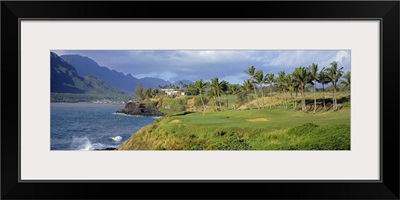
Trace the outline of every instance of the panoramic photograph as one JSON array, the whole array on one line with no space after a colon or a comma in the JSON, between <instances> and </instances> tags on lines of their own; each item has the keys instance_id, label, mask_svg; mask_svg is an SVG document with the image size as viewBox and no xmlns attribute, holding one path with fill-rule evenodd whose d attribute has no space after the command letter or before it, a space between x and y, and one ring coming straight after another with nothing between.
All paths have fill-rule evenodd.
<instances>
[{"instance_id":1,"label":"panoramic photograph","mask_svg":"<svg viewBox=\"0 0 400 200\"><path fill-rule=\"evenodd\" d=\"M282 150L351 150L350 132L351 90L351 50L345 50L50 50L51 92L50 151L96 151L155 150Z\"/></svg>"}]
</instances>

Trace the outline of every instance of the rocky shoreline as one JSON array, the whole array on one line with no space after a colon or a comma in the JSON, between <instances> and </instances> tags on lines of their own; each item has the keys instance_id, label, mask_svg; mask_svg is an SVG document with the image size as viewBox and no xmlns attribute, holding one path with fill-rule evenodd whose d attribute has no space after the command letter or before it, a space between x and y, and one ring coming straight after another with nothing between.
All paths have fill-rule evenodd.
<instances>
[{"instance_id":1,"label":"rocky shoreline","mask_svg":"<svg viewBox=\"0 0 400 200\"><path fill-rule=\"evenodd\" d=\"M103 149L93 149L97 151L111 150L115 150L118 148L105 148Z\"/></svg>"},{"instance_id":2,"label":"rocky shoreline","mask_svg":"<svg viewBox=\"0 0 400 200\"><path fill-rule=\"evenodd\" d=\"M130 102L126 104L125 107L121 109L116 111L116 113L121 113L129 115L140 116L164 116L164 113L161 112L155 108L149 108L144 104L140 104L132 102Z\"/></svg>"}]
</instances>

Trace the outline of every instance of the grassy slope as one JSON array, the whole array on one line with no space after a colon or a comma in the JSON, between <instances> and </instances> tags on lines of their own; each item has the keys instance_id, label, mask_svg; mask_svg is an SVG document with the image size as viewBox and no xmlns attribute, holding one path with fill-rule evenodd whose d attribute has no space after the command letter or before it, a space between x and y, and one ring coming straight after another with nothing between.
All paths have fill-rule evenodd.
<instances>
[{"instance_id":1,"label":"grassy slope","mask_svg":"<svg viewBox=\"0 0 400 200\"><path fill-rule=\"evenodd\" d=\"M284 99L286 100L288 104L292 104L294 100L298 100L297 104L301 101L300 93L296 98L294 91L292 98L288 92L284 93L276 92L271 93L272 99L269 95L271 94L264 94L264 104L265 108L269 108L271 102L272 106L275 107L282 108L282 104ZM220 99L221 99L222 105L226 103L227 97L228 99L229 109L233 109L234 105L234 101L235 99L236 108L241 109L246 109L250 108L250 103L252 108L256 108L257 105L262 106L262 100L261 96L256 100L253 92L248 95L252 98L251 102L247 102L248 98L246 96L245 101L246 101L244 105L239 103L238 97L233 98L233 95L229 95L227 96L223 94ZM332 101L333 93L330 91L324 93L321 91L316 92L317 103L322 104L322 99L325 97L326 102ZM336 95L339 100L343 97L350 97L350 91L339 91ZM314 102L314 94L311 92L305 92L306 100ZM208 104L209 108L214 108L214 99L211 99ZM189 98L198 97L200 96L187 96ZM301 104L296 106L300 109ZM217 102L217 108L219 107L218 100ZM225 110L225 104L222 108Z\"/></svg>"},{"instance_id":2,"label":"grassy slope","mask_svg":"<svg viewBox=\"0 0 400 200\"><path fill-rule=\"evenodd\" d=\"M151 125L144 127L119 147L119 150L128 150L132 149L153 150L161 149L174 150L216 150L220 149L229 150L240 150L244 149L261 150L277 150L281 149L285 150L296 149L304 150L319 149L350 149L350 108L346 107L336 112L331 111L325 112L319 112L314 115L310 113L295 112L291 110L274 109L256 110L245 110L204 113L196 113L179 116L171 116L163 118ZM254 119L259 118L266 121L249 122L248 119Z\"/></svg>"}]
</instances>

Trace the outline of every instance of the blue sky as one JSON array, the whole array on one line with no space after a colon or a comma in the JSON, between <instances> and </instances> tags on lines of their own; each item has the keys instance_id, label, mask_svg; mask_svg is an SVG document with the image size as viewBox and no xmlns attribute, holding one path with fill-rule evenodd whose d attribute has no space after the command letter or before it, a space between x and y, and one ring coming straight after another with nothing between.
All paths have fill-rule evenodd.
<instances>
[{"instance_id":1,"label":"blue sky","mask_svg":"<svg viewBox=\"0 0 400 200\"><path fill-rule=\"evenodd\" d=\"M177 81L185 79L194 81L200 79L207 81L216 76L221 80L225 80L231 83L242 83L248 76L243 71L250 66L255 66L256 70L263 70L264 74L269 73L277 74L280 70L290 74L295 67L304 66L308 66L312 63L318 64L319 68L328 67L332 61L338 61L338 67L344 67L344 71L349 71L351 62L350 60L351 54L350 50L247 50L177 50L76 50L51 50L59 55L76 54L88 57L95 61L101 66L107 67L127 74L129 73L138 78L149 77L154 77L161 78L168 81Z\"/></svg>"}]
</instances>

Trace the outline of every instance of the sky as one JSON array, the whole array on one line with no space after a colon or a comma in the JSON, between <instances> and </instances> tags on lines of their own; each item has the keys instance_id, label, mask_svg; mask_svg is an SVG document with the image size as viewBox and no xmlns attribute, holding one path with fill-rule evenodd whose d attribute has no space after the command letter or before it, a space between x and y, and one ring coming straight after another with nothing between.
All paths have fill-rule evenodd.
<instances>
[{"instance_id":1,"label":"sky","mask_svg":"<svg viewBox=\"0 0 400 200\"><path fill-rule=\"evenodd\" d=\"M338 67L342 67L345 72L349 71L351 67L351 50L209 50L211 51L203 50L51 50L59 55L77 54L83 56L89 57L100 65L127 74L132 74L135 78L151 77L155 77L163 79L170 82L179 81L184 79L193 81L201 79L208 81L213 77L217 77L230 83L241 83L249 77L244 71L250 66L254 66L258 70L263 70L264 74L273 72L276 76L279 71L285 71L287 74L292 72L296 67L303 66L308 66L314 63L318 64L319 68L330 67L329 63L333 61L338 61Z\"/></svg>"}]
</instances>

